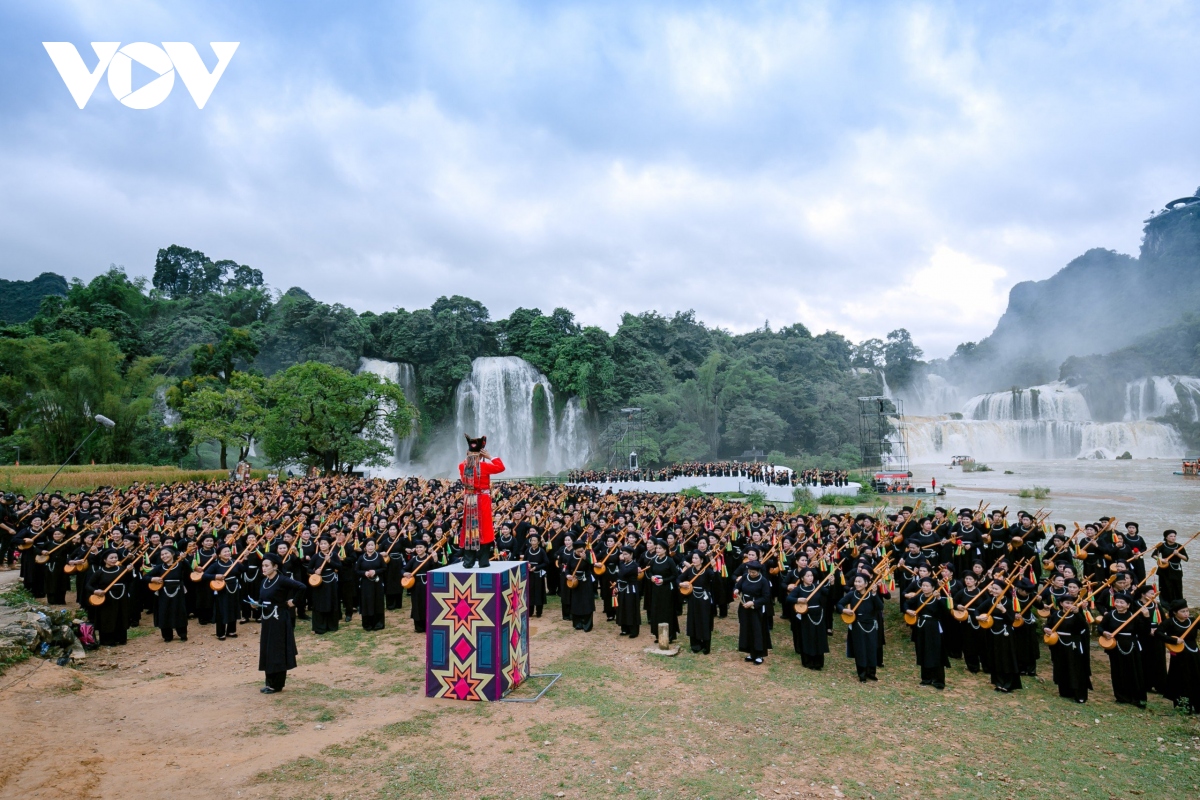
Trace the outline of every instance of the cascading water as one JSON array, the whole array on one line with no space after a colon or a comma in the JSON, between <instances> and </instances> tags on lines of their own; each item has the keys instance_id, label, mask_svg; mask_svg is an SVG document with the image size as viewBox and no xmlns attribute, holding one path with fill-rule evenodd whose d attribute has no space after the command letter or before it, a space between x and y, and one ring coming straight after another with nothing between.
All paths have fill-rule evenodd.
<instances>
[{"instance_id":1,"label":"cascading water","mask_svg":"<svg viewBox=\"0 0 1200 800\"><path fill-rule=\"evenodd\" d=\"M415 373L411 364L374 359L361 357L357 373L369 372L378 375L399 386L402 390L406 399L415 409L418 405L419 397L416 384ZM418 438L417 421L414 420L412 428L407 436L393 441L394 468L404 470L411 467L411 455L413 447Z\"/></svg>"},{"instance_id":2,"label":"cascading water","mask_svg":"<svg viewBox=\"0 0 1200 800\"><path fill-rule=\"evenodd\" d=\"M1136 417L1122 422L1095 422L1086 400L1080 389L1061 383L1052 383L1026 389L992 393L971 398L962 407L961 418L906 416L903 432L910 461L917 463L940 463L958 455L968 455L982 461L1017 461L1041 459L1114 458L1128 451L1134 458L1172 458L1184 455L1184 445L1177 431L1171 426Z\"/></svg>"},{"instance_id":3,"label":"cascading water","mask_svg":"<svg viewBox=\"0 0 1200 800\"><path fill-rule=\"evenodd\" d=\"M1189 376L1171 375L1167 376L1155 376L1132 381L1126 384L1124 421L1138 421L1161 417L1177 405L1192 422L1200 421L1200 378Z\"/></svg>"},{"instance_id":4,"label":"cascading water","mask_svg":"<svg viewBox=\"0 0 1200 800\"><path fill-rule=\"evenodd\" d=\"M576 398L569 398L560 412L556 410L554 394L549 379L522 358L510 357L483 357L473 360L471 374L461 382L456 393L455 410L456 448L461 451L465 435L488 435L488 450L503 459L511 476L527 476L582 467L588 456L588 439L582 423L582 411Z\"/></svg>"},{"instance_id":5,"label":"cascading water","mask_svg":"<svg viewBox=\"0 0 1200 800\"><path fill-rule=\"evenodd\" d=\"M961 391L940 375L926 374L917 378L905 389L894 394L890 391L885 378L883 382L884 396L903 401L905 413L920 416L933 416L958 411L962 405Z\"/></svg>"}]
</instances>

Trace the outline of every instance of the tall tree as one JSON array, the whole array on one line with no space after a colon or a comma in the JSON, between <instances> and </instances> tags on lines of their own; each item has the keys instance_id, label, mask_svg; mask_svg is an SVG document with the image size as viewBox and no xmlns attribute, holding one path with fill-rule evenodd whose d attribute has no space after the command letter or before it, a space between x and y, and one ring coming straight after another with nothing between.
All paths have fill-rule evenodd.
<instances>
[{"instance_id":1,"label":"tall tree","mask_svg":"<svg viewBox=\"0 0 1200 800\"><path fill-rule=\"evenodd\" d=\"M292 367L274 377L269 384L270 410L266 416L264 442L268 456L276 463L298 462L321 468L326 474L345 471L356 465L385 466L392 455L394 438L407 436L415 412L398 386L371 373L354 375L343 369L315 362L307 362Z\"/></svg>"}]
</instances>

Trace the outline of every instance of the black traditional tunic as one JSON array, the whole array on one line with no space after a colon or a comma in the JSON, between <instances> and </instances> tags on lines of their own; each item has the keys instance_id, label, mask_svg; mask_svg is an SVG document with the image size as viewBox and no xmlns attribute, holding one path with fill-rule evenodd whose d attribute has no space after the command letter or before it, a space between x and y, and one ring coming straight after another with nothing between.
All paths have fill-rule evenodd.
<instances>
[{"instance_id":1,"label":"black traditional tunic","mask_svg":"<svg viewBox=\"0 0 1200 800\"><path fill-rule=\"evenodd\" d=\"M662 557L652 556L647 560L645 576L648 595L647 617L654 636L658 636L658 624L668 623L670 641L674 641L679 633L678 617L675 612L675 597L678 572L676 562L669 556ZM767 587L767 602L770 600L769 587L764 578L764 583Z\"/></svg>"},{"instance_id":2,"label":"black traditional tunic","mask_svg":"<svg viewBox=\"0 0 1200 800\"><path fill-rule=\"evenodd\" d=\"M692 588L691 594L687 596L687 617L686 628L692 652L709 654L711 646L711 640L714 623L715 604L712 593L712 588L720 579L711 568L703 567L699 575L693 575L692 567L685 567L680 579L690 581Z\"/></svg>"},{"instance_id":3,"label":"black traditional tunic","mask_svg":"<svg viewBox=\"0 0 1200 800\"><path fill-rule=\"evenodd\" d=\"M771 585L769 580L761 574L756 579L744 574L735 585L738 595L739 637L739 651L744 652L752 659L764 657L772 647L770 622L768 614L771 603Z\"/></svg>"},{"instance_id":4,"label":"black traditional tunic","mask_svg":"<svg viewBox=\"0 0 1200 800\"><path fill-rule=\"evenodd\" d=\"M1192 621L1182 622L1172 615L1159 626L1157 635L1165 642L1172 641L1183 636L1183 652L1170 654L1170 663L1163 695L1174 702L1176 707L1181 707L1186 704L1192 714L1200 714L1200 648L1197 644L1197 629L1193 628L1184 637L1184 633L1190 626Z\"/></svg>"},{"instance_id":5,"label":"black traditional tunic","mask_svg":"<svg viewBox=\"0 0 1200 800\"><path fill-rule=\"evenodd\" d=\"M153 617L155 626L159 629L165 641L172 641L175 631L186 641L188 617L186 600L187 584L191 582L188 577L187 565L175 561L170 569L159 562L149 573L148 578L163 577L163 586L155 593L156 597Z\"/></svg>"},{"instance_id":6,"label":"black traditional tunic","mask_svg":"<svg viewBox=\"0 0 1200 800\"><path fill-rule=\"evenodd\" d=\"M877 680L876 673L878 661L880 626L879 617L883 608L883 600L872 591L864 598L857 590L851 589L837 603L837 611L854 609L856 605L855 620L848 628L846 657L855 659L857 673L861 683L867 680Z\"/></svg>"},{"instance_id":7,"label":"black traditional tunic","mask_svg":"<svg viewBox=\"0 0 1200 800\"><path fill-rule=\"evenodd\" d=\"M364 554L358 557L355 569L359 579L359 594L360 610L364 630L380 630L384 628L386 603L384 571L386 567L380 554L377 552L372 555ZM368 577L367 572L373 572L372 576Z\"/></svg>"},{"instance_id":8,"label":"black traditional tunic","mask_svg":"<svg viewBox=\"0 0 1200 800\"><path fill-rule=\"evenodd\" d=\"M94 611L93 622L97 629L101 645L126 645L131 596L128 572L114 584L113 582L123 570L122 566L113 567L99 566L93 572L88 581L88 594L108 588L107 596L103 604Z\"/></svg>"},{"instance_id":9,"label":"black traditional tunic","mask_svg":"<svg viewBox=\"0 0 1200 800\"><path fill-rule=\"evenodd\" d=\"M1114 696L1117 702L1144 706L1147 697L1142 669L1141 648L1138 628L1145 623L1145 618L1137 611L1128 609L1122 613L1115 610L1107 611L1098 626L1102 633L1111 633L1124 623L1128 622L1122 630L1116 634L1116 645L1108 651ZM1136 615L1136 619L1130 620L1131 615Z\"/></svg>"},{"instance_id":10,"label":"black traditional tunic","mask_svg":"<svg viewBox=\"0 0 1200 800\"><path fill-rule=\"evenodd\" d=\"M549 562L549 558L546 552L540 546L536 548L531 548L526 551L523 559L528 562L529 608L535 617L540 617L546 601L546 573Z\"/></svg>"},{"instance_id":11,"label":"black traditional tunic","mask_svg":"<svg viewBox=\"0 0 1200 800\"><path fill-rule=\"evenodd\" d=\"M329 632L335 632L339 629L341 596L340 589L342 564L336 553L330 553L328 561L320 552L314 552L308 562L306 572L311 575L321 575L322 581L318 586L309 588L312 616L312 631L319 635Z\"/></svg>"},{"instance_id":12,"label":"black traditional tunic","mask_svg":"<svg viewBox=\"0 0 1200 800\"><path fill-rule=\"evenodd\" d=\"M913 640L917 664L921 669L921 685L931 685L938 689L945 688L945 668L951 665L943 645L943 623L950 615L944 597L936 597L926 602L925 596L920 594L908 599L905 604L905 611L917 612L917 620L913 628Z\"/></svg>"},{"instance_id":13,"label":"black traditional tunic","mask_svg":"<svg viewBox=\"0 0 1200 800\"><path fill-rule=\"evenodd\" d=\"M795 652L801 656L803 666L810 669L818 670L823 668L825 654L829 652L827 629L827 597L829 590L828 584L817 588L819 582L815 581L810 587L799 582L787 598L787 604L792 610L790 622ZM808 604L804 614L796 614L796 603L802 600Z\"/></svg>"},{"instance_id":14,"label":"black traditional tunic","mask_svg":"<svg viewBox=\"0 0 1200 800\"><path fill-rule=\"evenodd\" d=\"M266 673L268 684L277 690L282 688L287 671L296 667L297 650L292 619L288 609L288 600L305 590L306 585L277 572L274 578L268 579L264 577L259 586L258 595L261 611L260 651L258 669Z\"/></svg>"},{"instance_id":15,"label":"black traditional tunic","mask_svg":"<svg viewBox=\"0 0 1200 800\"><path fill-rule=\"evenodd\" d=\"M638 566L635 562L631 561L626 563L618 563L615 576L616 584L616 620L621 628L621 633L635 639L640 634L641 614L641 606L639 601L638 592L640 581L638 577Z\"/></svg>"},{"instance_id":16,"label":"black traditional tunic","mask_svg":"<svg viewBox=\"0 0 1200 800\"><path fill-rule=\"evenodd\" d=\"M1058 643L1049 646L1053 670L1053 679L1058 688L1060 697L1073 699L1080 703L1086 702L1091 685L1090 652L1090 628L1082 611L1075 611L1060 623L1062 612L1058 609L1054 609L1045 626L1052 629L1057 625Z\"/></svg>"}]
</instances>

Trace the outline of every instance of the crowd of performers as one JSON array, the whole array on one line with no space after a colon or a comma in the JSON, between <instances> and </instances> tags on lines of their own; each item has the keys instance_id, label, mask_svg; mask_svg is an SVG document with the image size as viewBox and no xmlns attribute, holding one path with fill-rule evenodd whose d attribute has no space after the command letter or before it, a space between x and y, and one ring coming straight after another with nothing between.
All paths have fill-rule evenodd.
<instances>
[{"instance_id":1,"label":"crowd of performers","mask_svg":"<svg viewBox=\"0 0 1200 800\"><path fill-rule=\"evenodd\" d=\"M580 632L592 631L598 612L627 638L666 623L671 638L685 637L693 654L710 653L715 619L733 614L738 619L738 647L749 663L762 664L784 624L804 668L821 670L839 619L860 682L876 681L885 653L885 604L895 601L903 612L923 684L941 690L953 660L987 676L997 692L1019 691L1024 677L1036 675L1046 642L1059 695L1082 704L1089 698L1094 637L1108 654L1115 700L1142 707L1151 691L1195 712L1200 709L1200 662L1196 624L1182 595L1182 573L1190 540L1168 530L1152 545L1133 523L1108 518L1070 527L1021 511L1010 521L1005 509L904 509L893 515L793 513L704 497L603 491L588 486L543 486L514 482L488 489L496 531L481 557L529 563L531 615L542 616L549 595L560 597L562 615ZM300 479L138 487L0 503L0 545L19 554L22 580L31 594L60 606L73 594L106 645L125 644L128 629L149 613L165 641L186 640L196 624L223 639L237 637L239 624L261 624L260 669L268 674L265 692L282 690L287 670L295 666L297 620L322 635L359 616L365 630L382 629L388 612L407 613L418 633L424 630L426 573L444 564L479 555L462 549L462 518L470 498L459 481L419 480Z\"/></svg>"},{"instance_id":2,"label":"crowd of performers","mask_svg":"<svg viewBox=\"0 0 1200 800\"><path fill-rule=\"evenodd\" d=\"M643 481L648 482L665 482L681 477L736 477L766 484L788 486L844 486L849 484L849 473L844 470L831 470L809 469L798 472L768 463L728 461L718 462L693 462L674 464L660 469L574 470L568 474L568 483L590 483L595 484Z\"/></svg>"}]
</instances>

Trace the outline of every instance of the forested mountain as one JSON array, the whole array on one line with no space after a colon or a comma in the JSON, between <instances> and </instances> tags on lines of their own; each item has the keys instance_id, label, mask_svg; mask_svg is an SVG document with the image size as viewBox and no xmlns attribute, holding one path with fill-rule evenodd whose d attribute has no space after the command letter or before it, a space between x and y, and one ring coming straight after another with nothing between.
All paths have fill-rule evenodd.
<instances>
[{"instance_id":1,"label":"forested mountain","mask_svg":"<svg viewBox=\"0 0 1200 800\"><path fill-rule=\"evenodd\" d=\"M1158 350L1166 347L1183 315L1200 309L1200 196L1176 199L1146 221L1141 249L1137 258L1102 249L1089 250L1045 281L1019 283L1011 289L1008 307L991 335L977 343L966 343L945 363L934 368L970 393L1039 384L1071 375L1072 369L1062 364L1066 358L1107 354L1135 344L1160 330ZM1145 369L1151 369L1152 360L1142 360ZM1132 363L1123 357L1126 372Z\"/></svg>"},{"instance_id":2,"label":"forested mountain","mask_svg":"<svg viewBox=\"0 0 1200 800\"><path fill-rule=\"evenodd\" d=\"M517 309L507 319L493 320L482 302L461 296L441 297L428 308L373 314L319 301L300 288L272 292L258 270L175 245L159 251L151 282L115 267L87 283L73 280L64 295L44 296L35 317L0 330L0 457L11 458L4 450L22 443L23 451L51 461L68 435L50 436L45 410L71 396L87 397L87 407L109 411L125 428L123 444L83 455L103 459L152 462L178 458L191 442L163 426L167 397L175 401L199 380L218 381L215 391L226 392L233 371L270 376L303 362L319 362L354 372L361 356L410 363L414 368L419 388L420 433L424 441L452 418L455 389L478 356L513 355L528 361L551 380L557 399L578 396L598 441L600 458L606 458L618 426L612 424L620 407L643 407L646 437L641 454L645 463L738 455L749 449L781 453L812 463L851 465L858 460L857 396L880 392L878 368L886 366L889 376L903 377L921 355L906 331L856 346L835 332L813 336L802 324L738 335L706 326L690 312L624 314L615 333L577 323L569 309Z\"/></svg>"},{"instance_id":3,"label":"forested mountain","mask_svg":"<svg viewBox=\"0 0 1200 800\"><path fill-rule=\"evenodd\" d=\"M33 318L37 312L43 297L50 295L65 296L69 286L63 277L53 273L43 273L31 281L12 281L0 278L0 323L21 323Z\"/></svg>"}]
</instances>

